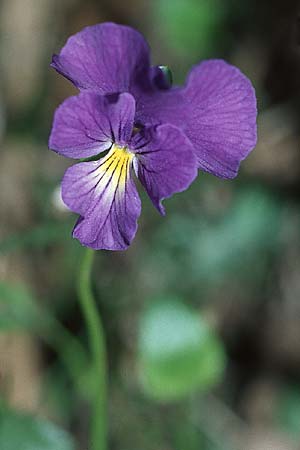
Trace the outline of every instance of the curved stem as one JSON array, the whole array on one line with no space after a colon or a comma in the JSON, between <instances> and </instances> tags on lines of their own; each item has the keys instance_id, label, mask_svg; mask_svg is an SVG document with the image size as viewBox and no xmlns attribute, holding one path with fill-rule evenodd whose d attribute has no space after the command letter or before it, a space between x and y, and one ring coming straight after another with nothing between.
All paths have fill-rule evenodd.
<instances>
[{"instance_id":1,"label":"curved stem","mask_svg":"<svg viewBox=\"0 0 300 450\"><path fill-rule=\"evenodd\" d=\"M107 426L106 371L106 356L105 341L102 322L100 317L92 291L91 282L91 273L93 261L94 251L86 248L80 271L78 288L80 305L84 316L87 328L90 348L92 359L94 391L92 410L91 435L91 439L90 446L91 450L105 450L107 446Z\"/></svg>"}]
</instances>

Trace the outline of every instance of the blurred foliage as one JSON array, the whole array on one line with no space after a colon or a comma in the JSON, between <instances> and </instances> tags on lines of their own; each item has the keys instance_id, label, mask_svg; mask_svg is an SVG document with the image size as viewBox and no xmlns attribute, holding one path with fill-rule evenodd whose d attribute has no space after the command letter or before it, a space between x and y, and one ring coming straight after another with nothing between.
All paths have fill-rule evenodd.
<instances>
[{"instance_id":1,"label":"blurred foliage","mask_svg":"<svg viewBox=\"0 0 300 450\"><path fill-rule=\"evenodd\" d=\"M212 217L209 212L209 206L201 205L201 213L185 215L172 211L158 229L156 234L151 242L151 251L145 263L147 269L159 274L163 267L163 282L166 289L171 286L174 291L185 291L198 285L203 293L215 287L217 283L235 278L238 272L238 280L245 282L249 285L249 289L258 287L259 283L264 280L264 274L271 259L280 251L281 245L280 231L282 224L282 206L273 195L261 188L248 188L234 194L225 213L221 211ZM205 185L201 188L209 195L210 187Z\"/></svg>"},{"instance_id":2,"label":"blurred foliage","mask_svg":"<svg viewBox=\"0 0 300 450\"><path fill-rule=\"evenodd\" d=\"M186 59L203 58L212 56L221 36L224 32L223 24L227 13L228 4L221 0L155 0L155 6L154 11L155 15L155 19L161 27L163 35L171 49L180 58Z\"/></svg>"},{"instance_id":3,"label":"blurred foliage","mask_svg":"<svg viewBox=\"0 0 300 450\"><path fill-rule=\"evenodd\" d=\"M19 287L3 283L0 283L0 332L10 331L31 330L37 326L43 318L40 314L38 309L31 296L26 289Z\"/></svg>"},{"instance_id":4,"label":"blurred foliage","mask_svg":"<svg viewBox=\"0 0 300 450\"><path fill-rule=\"evenodd\" d=\"M89 367L87 360L87 356L79 341L63 327L49 311L46 311L38 305L36 300L24 287L18 286L12 286L8 284L0 282L0 333L9 332L22 332L26 331L35 335L41 339L51 348L55 351L69 372L69 375L78 389L85 397L89 397L92 391L92 387L89 381L90 376Z\"/></svg>"},{"instance_id":5,"label":"blurred foliage","mask_svg":"<svg viewBox=\"0 0 300 450\"><path fill-rule=\"evenodd\" d=\"M25 415L18 414L7 410L1 410L0 415L0 446L1 450L14 450L18 449L27 450L75 450L75 446L71 437L67 433L51 423L50 422Z\"/></svg>"},{"instance_id":6,"label":"blurred foliage","mask_svg":"<svg viewBox=\"0 0 300 450\"><path fill-rule=\"evenodd\" d=\"M223 346L205 321L182 302L175 298L155 300L141 318L139 338L139 363L142 382L145 392L157 399L164 401L177 399L198 390L204 391L209 389L222 379L225 360Z\"/></svg>"},{"instance_id":7,"label":"blurred foliage","mask_svg":"<svg viewBox=\"0 0 300 450\"><path fill-rule=\"evenodd\" d=\"M299 443L300 435L300 386L290 385L292 386L285 386L281 391L279 397L276 411L274 413L276 419L278 423L283 429L287 433L293 437Z\"/></svg>"},{"instance_id":8,"label":"blurred foliage","mask_svg":"<svg viewBox=\"0 0 300 450\"><path fill-rule=\"evenodd\" d=\"M12 251L16 249L19 250L25 247L35 248L39 249L50 244L56 243L67 238L69 235L70 225L69 221L67 224L61 223L47 223L43 225L38 226L30 231L11 236L5 239L0 242L0 254Z\"/></svg>"},{"instance_id":9,"label":"blurred foliage","mask_svg":"<svg viewBox=\"0 0 300 450\"><path fill-rule=\"evenodd\" d=\"M243 450L251 448L247 436L258 436L254 448L278 450L277 433L283 434L284 450L293 450L299 442L300 406L299 382L300 298L299 271L300 264L299 129L299 27L297 2L220 0L90 1L75 0L28 2L25 15L21 0L3 0L1 7L1 68L5 76L1 79L0 122L1 155L0 186L1 223L0 228L0 351L3 356L4 382L0 376L0 397L11 404L9 410L3 403L0 413L0 450L71 450L76 449L69 435L47 421L13 411L14 402L17 409L30 409L20 394L32 386L41 393L41 403L46 406L42 413L70 430L77 440L76 450L86 449L88 410L86 402L92 394L89 362L85 351L86 339L76 301L77 271L83 248L70 237L75 217L64 212L57 198L57 187L67 163L46 149L54 108L65 98L74 93L68 82L49 70L50 55L59 49L69 35L89 24L109 20L133 25L149 37L156 63L170 65L176 82L183 82L190 67L203 58L227 57L250 77L257 89L260 109L267 108L259 117L259 146L242 166L239 178L231 182L215 180L207 174L201 174L189 190L166 201L167 216L163 218L158 215L145 195L138 233L132 247L125 253L98 252L94 271L94 286L107 337L110 377L111 449L124 450L172 449L177 450ZM33 357L24 346L14 354L13 336L31 335L38 356L39 378L31 379L24 367L11 364L21 354L25 361ZM276 388L261 395L258 385L261 378L281 380ZM275 437L272 441L260 441L258 430L268 429ZM7 372L10 386L16 386L18 404L7 385ZM15 379L23 370L25 375L18 386ZM11 360L4 360L6 351L12 352Z\"/></svg>"}]
</instances>

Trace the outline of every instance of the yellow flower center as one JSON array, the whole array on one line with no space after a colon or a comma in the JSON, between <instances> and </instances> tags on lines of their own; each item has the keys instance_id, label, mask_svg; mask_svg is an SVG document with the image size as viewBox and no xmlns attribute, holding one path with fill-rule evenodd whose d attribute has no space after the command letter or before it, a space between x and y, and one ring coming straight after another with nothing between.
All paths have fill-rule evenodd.
<instances>
[{"instance_id":1,"label":"yellow flower center","mask_svg":"<svg viewBox=\"0 0 300 450\"><path fill-rule=\"evenodd\" d=\"M134 155L134 154L129 151L127 147L118 147L117 145L113 144L110 151L103 160L98 170L103 174L105 172L105 178L110 179L111 187L116 187L117 185L119 189L124 190L126 182Z\"/></svg>"}]
</instances>

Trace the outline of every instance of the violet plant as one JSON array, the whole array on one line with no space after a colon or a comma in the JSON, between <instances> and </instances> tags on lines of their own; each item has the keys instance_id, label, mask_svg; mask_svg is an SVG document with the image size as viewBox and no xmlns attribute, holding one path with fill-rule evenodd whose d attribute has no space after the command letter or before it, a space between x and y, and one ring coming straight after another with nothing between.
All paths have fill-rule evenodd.
<instances>
[{"instance_id":1,"label":"violet plant","mask_svg":"<svg viewBox=\"0 0 300 450\"><path fill-rule=\"evenodd\" d=\"M90 275L94 250L124 250L130 245L137 231L137 221L141 211L141 203L133 177L138 179L160 213L165 214L162 200L187 189L196 177L199 169L225 179L235 178L241 162L256 145L256 117L257 113L255 93L250 81L235 67L222 60L208 60L193 67L184 86L172 86L169 72L162 66L151 66L149 47L141 34L129 27L112 23L105 23L88 27L71 37L58 55L53 56L52 67L68 79L80 90L79 94L66 100L56 111L48 146L59 154L79 161L65 172L62 184L62 198L68 208L79 215L72 235L88 248L82 266L79 282L79 296L87 324L93 360L95 392L91 434L91 450L104 450L107 445L107 417L106 360L103 328L92 293Z\"/></svg>"}]
</instances>

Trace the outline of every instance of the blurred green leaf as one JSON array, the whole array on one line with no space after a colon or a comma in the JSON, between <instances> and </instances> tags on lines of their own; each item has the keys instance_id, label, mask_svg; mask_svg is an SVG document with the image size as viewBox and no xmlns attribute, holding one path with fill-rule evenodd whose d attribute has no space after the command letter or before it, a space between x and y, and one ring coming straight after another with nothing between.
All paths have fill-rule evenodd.
<instances>
[{"instance_id":1,"label":"blurred green leaf","mask_svg":"<svg viewBox=\"0 0 300 450\"><path fill-rule=\"evenodd\" d=\"M214 277L238 271L244 271L249 272L249 268L253 262L257 262L259 266L258 256L269 250L276 250L278 243L278 238L280 211L279 205L267 194L259 190L245 191L239 194L233 206L228 212L223 220L213 226L208 224L196 238L191 249L196 268L200 269L204 277Z\"/></svg>"},{"instance_id":2,"label":"blurred green leaf","mask_svg":"<svg viewBox=\"0 0 300 450\"><path fill-rule=\"evenodd\" d=\"M300 439L300 386L287 386L281 393L275 414L277 422L287 433L293 437L298 440Z\"/></svg>"},{"instance_id":3,"label":"blurred green leaf","mask_svg":"<svg viewBox=\"0 0 300 450\"><path fill-rule=\"evenodd\" d=\"M0 446L1 450L74 450L75 446L71 436L50 422L25 415L14 413L10 411L1 411L0 416Z\"/></svg>"},{"instance_id":4,"label":"blurred green leaf","mask_svg":"<svg viewBox=\"0 0 300 450\"><path fill-rule=\"evenodd\" d=\"M23 329L30 329L34 328L36 323L40 324L41 316L37 307L30 293L25 288L0 282L0 331L13 331Z\"/></svg>"},{"instance_id":5,"label":"blurred green leaf","mask_svg":"<svg viewBox=\"0 0 300 450\"><path fill-rule=\"evenodd\" d=\"M92 391L91 384L91 374L86 353L79 340L71 334L51 315L50 311L45 311L39 306L34 298L24 287L12 285L0 282L0 332L15 331L22 331L27 330L37 335L56 351L62 361L65 365L79 390L86 396L90 396Z\"/></svg>"},{"instance_id":6,"label":"blurred green leaf","mask_svg":"<svg viewBox=\"0 0 300 450\"><path fill-rule=\"evenodd\" d=\"M202 449L206 450L205 441L201 434L193 424L189 422L182 421L178 421L177 427L174 430L174 447L178 450L197 450Z\"/></svg>"},{"instance_id":7,"label":"blurred green leaf","mask_svg":"<svg viewBox=\"0 0 300 450\"><path fill-rule=\"evenodd\" d=\"M206 391L219 382L223 374L225 359L223 347L221 342L201 317L175 298L169 298L154 303L142 316L139 335L139 359L142 384L146 393L160 400L171 400L179 398L198 390Z\"/></svg>"},{"instance_id":8,"label":"blurred green leaf","mask_svg":"<svg viewBox=\"0 0 300 450\"><path fill-rule=\"evenodd\" d=\"M175 214L167 218L165 223L159 228L157 234L151 243L150 257L146 261L148 273L155 273L156 280L161 278L162 287L171 285L179 291L185 286L196 284L204 289L214 286L216 282L233 277L238 280L255 280L255 286L264 275L270 256L276 254L281 248L280 232L282 207L279 201L263 189L244 189L235 196L225 213L210 218L203 206L199 208L199 214L191 216ZM182 283L183 278L187 283Z\"/></svg>"},{"instance_id":9,"label":"blurred green leaf","mask_svg":"<svg viewBox=\"0 0 300 450\"><path fill-rule=\"evenodd\" d=\"M70 384L65 372L61 371L61 368L56 364L45 371L43 383L42 400L43 402L47 402L47 408L49 412L55 411L55 417L58 418L59 422L64 424L68 422L69 418L72 417L72 413L75 409L74 405L75 399L72 393Z\"/></svg>"}]
</instances>

